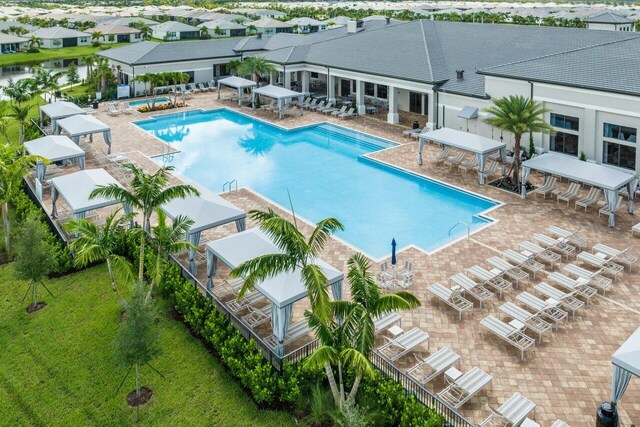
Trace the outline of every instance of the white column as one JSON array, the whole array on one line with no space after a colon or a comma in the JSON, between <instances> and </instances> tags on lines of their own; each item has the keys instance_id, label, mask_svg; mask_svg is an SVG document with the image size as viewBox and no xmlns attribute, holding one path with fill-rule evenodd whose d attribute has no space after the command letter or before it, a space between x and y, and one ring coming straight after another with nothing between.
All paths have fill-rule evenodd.
<instances>
[{"instance_id":1,"label":"white column","mask_svg":"<svg viewBox=\"0 0 640 427\"><path fill-rule=\"evenodd\" d=\"M399 123L398 104L398 98L397 89L392 86L388 86L388 94L389 110L387 118L388 123L395 124Z\"/></svg>"},{"instance_id":2,"label":"white column","mask_svg":"<svg viewBox=\"0 0 640 427\"><path fill-rule=\"evenodd\" d=\"M288 89L292 88L291 87L291 73L289 72L285 72L284 75L284 87Z\"/></svg>"},{"instance_id":3,"label":"white column","mask_svg":"<svg viewBox=\"0 0 640 427\"><path fill-rule=\"evenodd\" d=\"M426 94L427 105L426 112L428 116L428 123L431 123L432 129L436 129L437 122L435 122L436 116L436 106L435 101L436 97L435 93L431 92L431 93Z\"/></svg>"},{"instance_id":4,"label":"white column","mask_svg":"<svg viewBox=\"0 0 640 427\"><path fill-rule=\"evenodd\" d=\"M361 116L366 114L365 99L364 95L365 89L364 90L365 82L361 80L356 80L356 101L357 113Z\"/></svg>"},{"instance_id":5,"label":"white column","mask_svg":"<svg viewBox=\"0 0 640 427\"><path fill-rule=\"evenodd\" d=\"M331 102L335 102L336 100L335 90L336 82L336 78L330 74L327 85L328 89L328 101Z\"/></svg>"},{"instance_id":6,"label":"white column","mask_svg":"<svg viewBox=\"0 0 640 427\"><path fill-rule=\"evenodd\" d=\"M274 79L275 75L274 74L270 74L269 77L269 84L273 84L272 85L274 84Z\"/></svg>"},{"instance_id":7,"label":"white column","mask_svg":"<svg viewBox=\"0 0 640 427\"><path fill-rule=\"evenodd\" d=\"M309 92L310 80L310 72L306 71L302 71L301 82L302 92L307 93Z\"/></svg>"},{"instance_id":8,"label":"white column","mask_svg":"<svg viewBox=\"0 0 640 427\"><path fill-rule=\"evenodd\" d=\"M584 119L581 125L582 134L579 137L578 157L580 155L580 151L584 152L587 159L592 159L601 162L602 160L602 127L598 133L598 126L596 114L596 110L585 108L584 111Z\"/></svg>"}]
</instances>

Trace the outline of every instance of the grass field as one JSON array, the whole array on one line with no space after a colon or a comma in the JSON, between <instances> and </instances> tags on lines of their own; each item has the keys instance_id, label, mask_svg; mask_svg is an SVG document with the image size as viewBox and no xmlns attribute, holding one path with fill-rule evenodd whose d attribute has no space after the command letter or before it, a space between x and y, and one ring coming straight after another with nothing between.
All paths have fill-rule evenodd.
<instances>
[{"instance_id":1,"label":"grass field","mask_svg":"<svg viewBox=\"0 0 640 427\"><path fill-rule=\"evenodd\" d=\"M163 353L152 363L167 379L162 378L147 368L142 371L142 383L155 392L150 402L138 411L127 406L125 396L136 387L134 377L130 376L120 392L115 391L128 370L117 365L113 355L113 341L119 325L119 306L108 284L104 265L46 283L56 297L51 297L41 288L42 299L49 304L42 310L30 315L24 310L29 301L21 302L27 284L16 279L13 268L9 265L0 268L0 390L0 425L55 425L60 426L105 425L210 426L294 426L293 418L288 413L259 410L201 343L191 336L181 321L172 319L166 304L160 302L160 344Z\"/></svg>"},{"instance_id":2,"label":"grass field","mask_svg":"<svg viewBox=\"0 0 640 427\"><path fill-rule=\"evenodd\" d=\"M0 55L0 66L15 65L22 65L54 60L71 59L86 56L110 48L122 46L128 43L119 43L121 44L103 45L98 47L90 46L83 46L69 47L57 49L42 49L37 53L31 53L23 52L12 54L6 54Z\"/></svg>"}]
</instances>

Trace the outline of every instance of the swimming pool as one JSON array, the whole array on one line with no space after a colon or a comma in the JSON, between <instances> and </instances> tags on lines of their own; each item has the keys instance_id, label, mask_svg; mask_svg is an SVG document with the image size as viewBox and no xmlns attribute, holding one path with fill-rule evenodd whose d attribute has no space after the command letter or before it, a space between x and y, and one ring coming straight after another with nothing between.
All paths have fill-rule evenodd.
<instances>
[{"instance_id":1,"label":"swimming pool","mask_svg":"<svg viewBox=\"0 0 640 427\"><path fill-rule=\"evenodd\" d=\"M330 216L339 219L346 229L337 236L349 244L377 259L389 255L391 238L396 238L399 249L412 245L429 252L467 234L467 229L459 221L470 224L472 232L489 224L491 220L480 215L499 203L367 158L366 154L394 146L391 142L330 124L322 124L290 130L286 130L233 111L223 110L195 111L159 116L135 124L169 144L180 152L154 158L159 163L173 165L177 174L219 193L225 182L236 179L240 187L247 187L289 210L289 194L297 215L314 222ZM455 226L451 236L448 231Z\"/></svg>"},{"instance_id":2,"label":"swimming pool","mask_svg":"<svg viewBox=\"0 0 640 427\"><path fill-rule=\"evenodd\" d=\"M133 107L143 106L151 103L153 99L149 98L148 101L143 99L143 100L130 101L129 104ZM156 100L156 104L158 104L167 103L171 101L168 97L157 97Z\"/></svg>"}]
</instances>

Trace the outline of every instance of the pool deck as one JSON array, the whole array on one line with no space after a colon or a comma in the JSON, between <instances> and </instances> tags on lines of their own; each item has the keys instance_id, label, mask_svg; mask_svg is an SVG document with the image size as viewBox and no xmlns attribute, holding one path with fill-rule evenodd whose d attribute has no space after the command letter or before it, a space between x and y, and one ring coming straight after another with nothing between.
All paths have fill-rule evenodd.
<instances>
[{"instance_id":1,"label":"pool deck","mask_svg":"<svg viewBox=\"0 0 640 427\"><path fill-rule=\"evenodd\" d=\"M493 375L493 383L463 406L460 412L471 421L479 423L490 414L489 406L496 408L515 392L519 392L537 404L534 419L543 426L550 426L558 417L573 426L595 425L595 411L601 401L609 399L611 379L611 355L640 324L640 267L625 272L604 298L600 296L588 307L560 327L558 331L544 336L543 342L527 353L522 363L517 352L489 333L480 334L479 320L490 314L498 316L498 308L504 301L513 301L520 291L534 292L533 286L546 278L551 271L548 267L529 283L522 283L519 289L507 291L503 300L497 300L465 313L461 322L449 307L433 300L426 290L427 285L438 282L448 285L448 277L476 264L486 265L486 259L506 249L517 249L520 241L533 239L534 233L544 233L547 227L553 224L572 230L579 230L589 238L589 246L599 242L621 249L631 247L630 253L640 255L640 240L631 237L630 228L640 221L640 214L630 215L621 211L617 216L617 228L608 228L606 217L599 217L593 208L586 213L550 199L532 196L526 199L477 183L475 172L466 174L427 162L422 166L417 166L417 142L401 135L402 128L371 118L333 119L314 113L274 120L271 113L241 108L243 112L288 128L328 121L398 142L399 146L373 154L373 157L403 168L506 203L489 214L500 222L431 255L412 249L399 253L399 262L412 261L416 272L414 283L410 289L422 302L422 307L402 315L402 328L420 327L430 335L428 352L425 345L420 351L425 356L442 347L450 347L462 357L456 367L464 372L476 366ZM112 127L113 153L123 153L127 158L150 170L158 167L149 157L171 152L170 148L131 123L154 115L135 112L127 115L110 116L102 105L96 116ZM633 378L619 407L621 426L640 422L640 381ZM82 143L83 148L89 148L88 167L105 166L126 185L126 175L119 172L120 166L105 160L101 138L92 144ZM327 245L322 258L346 271L346 262L354 250L333 238ZM266 208L270 204L249 190L242 189L223 196L245 210ZM179 112L197 108L208 109L223 107L238 110L237 104L217 100L214 94L198 94ZM232 224L205 233L210 240L236 232ZM426 385L429 390L437 392L444 388L442 377ZM410 354L396 362L402 369L411 366L415 358ZM301 318L305 303L295 305L294 320ZM425 159L434 154L436 147L430 146L425 149ZM302 231L308 234L312 227L303 224ZM201 266L198 276L202 279L204 272ZM561 271L563 263L554 270Z\"/></svg>"}]
</instances>

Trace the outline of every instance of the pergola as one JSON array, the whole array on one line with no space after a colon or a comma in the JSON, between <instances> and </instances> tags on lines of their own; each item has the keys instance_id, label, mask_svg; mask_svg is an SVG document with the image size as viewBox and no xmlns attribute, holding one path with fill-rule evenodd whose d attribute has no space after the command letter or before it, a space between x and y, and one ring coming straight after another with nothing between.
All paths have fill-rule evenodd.
<instances>
[{"instance_id":1,"label":"pergola","mask_svg":"<svg viewBox=\"0 0 640 427\"><path fill-rule=\"evenodd\" d=\"M268 236L258 228L253 228L243 232L221 239L207 243L207 288L211 289L213 285L212 277L216 271L218 259L229 267L234 268L247 261L260 256L282 252ZM272 331L278 342L275 353L281 358L284 354L284 340L291 320L293 303L307 297L307 291L300 270L296 269L267 279L260 283L256 284L256 290L262 293L273 304L272 317ZM328 280L328 285L331 285L333 298L337 300L342 299L342 282L344 277L343 273L319 258L314 263L319 266Z\"/></svg>"},{"instance_id":2,"label":"pergola","mask_svg":"<svg viewBox=\"0 0 640 427\"><path fill-rule=\"evenodd\" d=\"M79 115L77 116L68 117L57 122L57 134L64 133L70 137L72 141L79 145L80 136L90 135L91 141L93 137L93 134L102 133L104 140L108 147L108 150L107 154L111 154L111 131L110 127L95 117L88 115Z\"/></svg>"},{"instance_id":3,"label":"pergola","mask_svg":"<svg viewBox=\"0 0 640 427\"><path fill-rule=\"evenodd\" d=\"M242 93L245 88L251 88L257 86L256 82L241 77L235 76L230 76L230 77L219 79L217 84L218 94L218 99L220 99L220 90L221 86L225 86L237 89L238 93L238 105L242 105Z\"/></svg>"},{"instance_id":4,"label":"pergola","mask_svg":"<svg viewBox=\"0 0 640 427\"><path fill-rule=\"evenodd\" d=\"M256 94L277 100L279 117L282 118L282 110L286 100L289 99L297 98L301 106L303 102L304 95L305 94L281 87L272 85L268 85L263 87L252 89L252 105L254 109L255 107ZM300 115L303 115L303 109L300 107Z\"/></svg>"},{"instance_id":5,"label":"pergola","mask_svg":"<svg viewBox=\"0 0 640 427\"><path fill-rule=\"evenodd\" d=\"M477 135L448 128L442 128L419 135L419 165L423 164L422 153L425 141L431 141L435 143L452 147L475 154L478 160L478 179L480 184L484 184L485 178L484 173L487 160L489 155L495 152L499 152L502 160L504 175L504 168L506 153L506 145L507 144Z\"/></svg>"},{"instance_id":6,"label":"pergola","mask_svg":"<svg viewBox=\"0 0 640 427\"><path fill-rule=\"evenodd\" d=\"M210 192L200 190L201 196L192 196L182 199L175 199L167 203L161 207L168 217L174 220L179 216L185 216L192 220L193 222L186 234L186 238L194 247L189 250L189 270L192 274L196 275L196 266L195 262L196 248L200 243L201 233L206 230L220 226L228 223L235 222L236 227L239 232L244 231L246 226L246 213L242 210L226 200L219 196Z\"/></svg>"},{"instance_id":7,"label":"pergola","mask_svg":"<svg viewBox=\"0 0 640 427\"><path fill-rule=\"evenodd\" d=\"M56 134L57 126L57 121L65 118L77 115L86 115L87 113L84 109L71 102L65 101L59 101L47 104L39 106L40 122L41 127L45 116L50 118L51 122L51 132Z\"/></svg>"},{"instance_id":8,"label":"pergola","mask_svg":"<svg viewBox=\"0 0 640 427\"><path fill-rule=\"evenodd\" d=\"M620 189L626 188L629 195L628 212L633 214L633 200L637 182L636 177L632 174L624 172L602 165L583 161L563 155L551 153L545 153L522 163L522 181L521 194L522 198L526 198L526 183L531 169L536 169L546 174L550 174L565 178L603 189L606 201L610 211L609 216L609 227L615 227L615 209Z\"/></svg>"},{"instance_id":9,"label":"pergola","mask_svg":"<svg viewBox=\"0 0 640 427\"><path fill-rule=\"evenodd\" d=\"M74 218L85 218L88 211L120 203L116 200L103 197L90 198L91 192L100 186L106 186L112 184L121 185L105 169L91 169L77 172L66 175L53 178L50 181L52 196L52 210L51 215L54 219L57 214L56 202L59 196L63 198L71 210ZM126 213L132 212L132 208L126 204L122 204Z\"/></svg>"},{"instance_id":10,"label":"pergola","mask_svg":"<svg viewBox=\"0 0 640 427\"><path fill-rule=\"evenodd\" d=\"M640 377L640 328L638 328L622 345L612 356L613 371L612 376L612 381L611 402L614 408L617 404L624 394L630 381L632 376Z\"/></svg>"}]
</instances>

